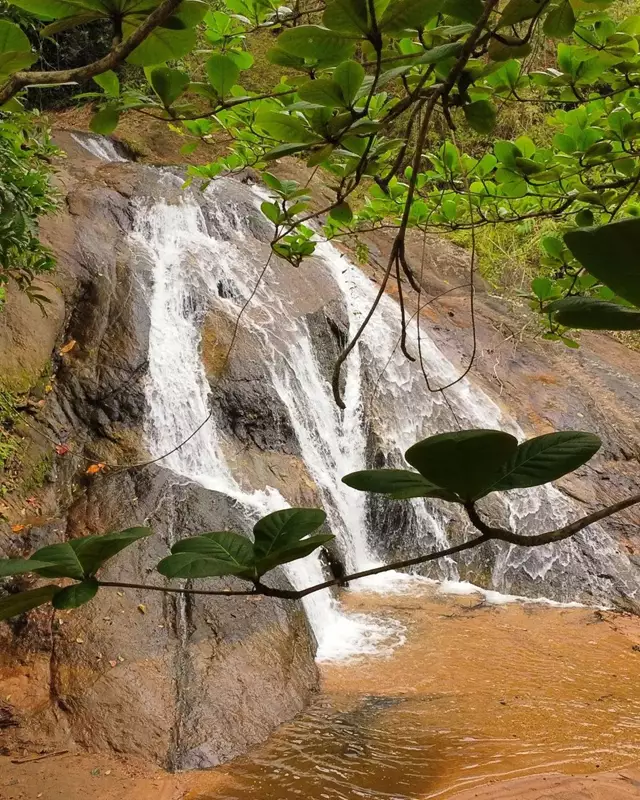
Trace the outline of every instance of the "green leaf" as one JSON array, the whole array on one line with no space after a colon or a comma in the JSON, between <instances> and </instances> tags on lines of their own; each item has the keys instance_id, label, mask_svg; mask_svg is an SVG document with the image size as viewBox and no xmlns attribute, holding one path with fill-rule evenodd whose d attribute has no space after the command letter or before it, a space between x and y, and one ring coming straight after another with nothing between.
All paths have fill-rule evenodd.
<instances>
[{"instance_id":1,"label":"green leaf","mask_svg":"<svg viewBox=\"0 0 640 800\"><path fill-rule=\"evenodd\" d=\"M239 77L240 71L234 60L227 55L215 54L210 57L206 63L206 70L209 81L219 97L223 98L229 95L232 88L236 83Z\"/></svg>"},{"instance_id":2,"label":"green leaf","mask_svg":"<svg viewBox=\"0 0 640 800\"><path fill-rule=\"evenodd\" d=\"M260 126L268 135L277 140L296 143L311 142L317 141L317 137L308 130L298 118L288 114L275 112L261 112L256 119L256 124Z\"/></svg>"},{"instance_id":3,"label":"green leaf","mask_svg":"<svg viewBox=\"0 0 640 800\"><path fill-rule=\"evenodd\" d=\"M151 536L154 532L148 527L134 527L123 531L79 538L69 541L70 545L79 560L85 575L92 575L108 560L138 540Z\"/></svg>"},{"instance_id":4,"label":"green leaf","mask_svg":"<svg viewBox=\"0 0 640 800\"><path fill-rule=\"evenodd\" d=\"M114 98L120 96L120 82L118 77L114 71L110 70L93 77L94 82L100 86L106 95Z\"/></svg>"},{"instance_id":5,"label":"green leaf","mask_svg":"<svg viewBox=\"0 0 640 800\"><path fill-rule=\"evenodd\" d=\"M107 106L95 114L91 119L89 127L95 133L103 135L110 135L116 128L120 119L121 111L118 107L112 106Z\"/></svg>"},{"instance_id":6,"label":"green leaf","mask_svg":"<svg viewBox=\"0 0 640 800\"><path fill-rule=\"evenodd\" d=\"M531 53L532 47L529 42L523 42L516 37L508 36L502 36L500 40L496 39L492 39L489 45L488 52L490 59L497 62L501 62L513 59L523 58Z\"/></svg>"},{"instance_id":7,"label":"green leaf","mask_svg":"<svg viewBox=\"0 0 640 800\"><path fill-rule=\"evenodd\" d=\"M345 201L331 209L329 217L339 223L347 226L353 219L353 213L348 203Z\"/></svg>"},{"instance_id":8,"label":"green leaf","mask_svg":"<svg viewBox=\"0 0 640 800\"><path fill-rule=\"evenodd\" d=\"M459 497L427 480L419 473L407 470L387 469L354 472L343 477L342 482L351 487L360 491L386 494L395 499L406 499L418 497L430 497L442 499L454 502L459 502Z\"/></svg>"},{"instance_id":9,"label":"green leaf","mask_svg":"<svg viewBox=\"0 0 640 800\"><path fill-rule=\"evenodd\" d=\"M99 589L99 584L95 579L91 578L85 580L80 583L66 587L56 593L52 600L53 607L60 610L77 608L87 603L94 598Z\"/></svg>"},{"instance_id":10,"label":"green leaf","mask_svg":"<svg viewBox=\"0 0 640 800\"><path fill-rule=\"evenodd\" d=\"M535 17L544 7L544 0L510 0L501 12L500 23L500 27L510 26Z\"/></svg>"},{"instance_id":11,"label":"green leaf","mask_svg":"<svg viewBox=\"0 0 640 800\"><path fill-rule=\"evenodd\" d=\"M480 133L484 134L488 134L494 129L496 122L496 110L494 104L487 100L479 100L464 106L464 114L471 128Z\"/></svg>"},{"instance_id":12,"label":"green leaf","mask_svg":"<svg viewBox=\"0 0 640 800\"><path fill-rule=\"evenodd\" d=\"M572 230L565 234L564 239L567 246L582 265L594 276L613 290L616 294L635 305L640 307L640 263L637 256L640 251L640 218L631 218L597 227Z\"/></svg>"},{"instance_id":13,"label":"green leaf","mask_svg":"<svg viewBox=\"0 0 640 800\"><path fill-rule=\"evenodd\" d=\"M594 216L593 212L588 209L583 209L577 213L575 217L575 224L580 227L588 227L593 226L594 222Z\"/></svg>"},{"instance_id":14,"label":"green leaf","mask_svg":"<svg viewBox=\"0 0 640 800\"><path fill-rule=\"evenodd\" d=\"M550 278L538 277L531 282L531 287L534 294L539 300L544 300L553 294L553 282Z\"/></svg>"},{"instance_id":15,"label":"green leaf","mask_svg":"<svg viewBox=\"0 0 640 800\"><path fill-rule=\"evenodd\" d=\"M546 35L557 39L562 39L570 36L575 27L576 21L575 14L569 0L563 0L561 4L551 9L544 22L543 30Z\"/></svg>"},{"instance_id":16,"label":"green leaf","mask_svg":"<svg viewBox=\"0 0 640 800\"><path fill-rule=\"evenodd\" d=\"M179 59L188 54L195 46L197 39L197 30L192 28L178 29L173 29L166 27L157 27L132 53L127 59L127 62L137 66L152 66ZM123 34L126 38L131 35L141 21L132 16L124 18L123 25Z\"/></svg>"},{"instance_id":17,"label":"green leaf","mask_svg":"<svg viewBox=\"0 0 640 800\"><path fill-rule=\"evenodd\" d=\"M43 576L48 577L66 577L81 580L85 577L84 569L75 551L69 542L65 542L44 547L36 551L29 560L36 562L45 562L53 566L42 568L37 567L34 571Z\"/></svg>"},{"instance_id":18,"label":"green leaf","mask_svg":"<svg viewBox=\"0 0 640 800\"><path fill-rule=\"evenodd\" d=\"M464 500L476 500L485 493L485 487L490 486L497 476L502 473L501 467L516 451L518 444L516 438L502 431L488 430L469 430L435 435L412 446L405 454L406 460L428 480L458 495Z\"/></svg>"},{"instance_id":19,"label":"green leaf","mask_svg":"<svg viewBox=\"0 0 640 800\"><path fill-rule=\"evenodd\" d=\"M300 98L306 102L315 104L331 108L343 107L345 104L344 98L339 85L331 79L317 79L308 82L299 87L298 92Z\"/></svg>"},{"instance_id":20,"label":"green leaf","mask_svg":"<svg viewBox=\"0 0 640 800\"><path fill-rule=\"evenodd\" d=\"M463 48L464 45L460 42L454 42L441 45L431 48L423 55L418 58L415 62L417 64L427 64L436 63L457 56Z\"/></svg>"},{"instance_id":21,"label":"green leaf","mask_svg":"<svg viewBox=\"0 0 640 800\"><path fill-rule=\"evenodd\" d=\"M179 70L166 67L159 67L152 70L150 76L150 81L154 90L159 97L166 108L171 107L176 100L185 92L190 83L190 79L189 75Z\"/></svg>"},{"instance_id":22,"label":"green leaf","mask_svg":"<svg viewBox=\"0 0 640 800\"><path fill-rule=\"evenodd\" d=\"M269 161L295 154L304 150L308 150L310 144L306 143L291 143L289 144L283 144L266 152L262 157L265 161Z\"/></svg>"},{"instance_id":23,"label":"green leaf","mask_svg":"<svg viewBox=\"0 0 640 800\"><path fill-rule=\"evenodd\" d=\"M12 73L30 66L37 60L37 55L31 52L31 46L29 40L19 26L5 20L0 20L0 76L7 76Z\"/></svg>"},{"instance_id":24,"label":"green leaf","mask_svg":"<svg viewBox=\"0 0 640 800\"><path fill-rule=\"evenodd\" d=\"M599 299L584 297L568 297L550 304L545 311L553 314L554 321L571 328L594 330L640 330L640 310L634 310L618 304Z\"/></svg>"},{"instance_id":25,"label":"green leaf","mask_svg":"<svg viewBox=\"0 0 640 800\"><path fill-rule=\"evenodd\" d=\"M0 53L0 77L8 76L13 73L27 68L37 61L38 57L35 53L23 52L7 51L9 52ZM9 110L5 103L2 110Z\"/></svg>"},{"instance_id":26,"label":"green leaf","mask_svg":"<svg viewBox=\"0 0 640 800\"><path fill-rule=\"evenodd\" d=\"M406 30L420 30L425 27L427 22L441 12L445 4L444 0L400 0L400 2L394 2L390 4L380 22L379 29L388 33L400 33Z\"/></svg>"},{"instance_id":27,"label":"green leaf","mask_svg":"<svg viewBox=\"0 0 640 800\"><path fill-rule=\"evenodd\" d=\"M491 487L490 491L503 491L519 488L524 488L541 485L555 480L573 471L591 459L601 447L601 440L593 434L575 431L567 431L543 435L527 441L520 445L510 459L504 466L503 473Z\"/></svg>"},{"instance_id":28,"label":"green leaf","mask_svg":"<svg viewBox=\"0 0 640 800\"><path fill-rule=\"evenodd\" d=\"M316 60L325 65L338 64L347 59L353 54L355 47L355 40L338 32L320 26L306 25L285 30L279 37L277 41L278 48L291 54L305 59Z\"/></svg>"},{"instance_id":29,"label":"green leaf","mask_svg":"<svg viewBox=\"0 0 640 800\"><path fill-rule=\"evenodd\" d=\"M373 30L373 22L370 12L369 0L333 0L327 4L323 17L323 23L327 28L345 34L355 34L361 39ZM374 9L376 16L376 20L380 20L390 0L374 0Z\"/></svg>"},{"instance_id":30,"label":"green leaf","mask_svg":"<svg viewBox=\"0 0 640 800\"><path fill-rule=\"evenodd\" d=\"M88 11L67 16L44 27L39 32L41 37L51 37L75 27L81 26L100 19L104 19L105 15L97 11Z\"/></svg>"},{"instance_id":31,"label":"green leaf","mask_svg":"<svg viewBox=\"0 0 640 800\"><path fill-rule=\"evenodd\" d=\"M358 62L350 60L344 62L337 67L333 74L333 81L338 85L343 97L344 103L348 107L352 106L364 81L365 75L365 70Z\"/></svg>"},{"instance_id":32,"label":"green leaf","mask_svg":"<svg viewBox=\"0 0 640 800\"><path fill-rule=\"evenodd\" d=\"M289 548L321 526L327 520L324 510L312 508L289 508L269 514L258 521L254 527L254 552L257 560L264 559Z\"/></svg>"},{"instance_id":33,"label":"green leaf","mask_svg":"<svg viewBox=\"0 0 640 800\"><path fill-rule=\"evenodd\" d=\"M311 553L319 547L336 538L331 534L318 534L314 536L309 536L296 543L289 546L285 549L275 551L269 555L259 559L256 564L257 571L260 576L272 569L283 564L305 557Z\"/></svg>"},{"instance_id":34,"label":"green leaf","mask_svg":"<svg viewBox=\"0 0 640 800\"><path fill-rule=\"evenodd\" d=\"M8 619L45 604L51 601L56 592L59 591L59 587L53 585L50 585L17 594L11 594L0 599L0 621Z\"/></svg>"},{"instance_id":35,"label":"green leaf","mask_svg":"<svg viewBox=\"0 0 640 800\"><path fill-rule=\"evenodd\" d=\"M32 14L43 19L55 19L72 16L87 10L98 10L89 8L80 2L72 2L69 0L12 0L11 4L23 9ZM104 16L104 8L102 12Z\"/></svg>"},{"instance_id":36,"label":"green leaf","mask_svg":"<svg viewBox=\"0 0 640 800\"><path fill-rule=\"evenodd\" d=\"M44 561L37 561L34 559L27 559L16 558L12 559L0 559L0 578L32 572L36 569L54 565L50 562Z\"/></svg>"},{"instance_id":37,"label":"green leaf","mask_svg":"<svg viewBox=\"0 0 640 800\"><path fill-rule=\"evenodd\" d=\"M26 35L19 26L11 22L4 20L0 20L0 53L11 52L31 52L31 47L30 42Z\"/></svg>"},{"instance_id":38,"label":"green leaf","mask_svg":"<svg viewBox=\"0 0 640 800\"><path fill-rule=\"evenodd\" d=\"M483 13L484 7L482 0L445 0L442 10L445 14L452 16L465 22L475 24Z\"/></svg>"},{"instance_id":39,"label":"green leaf","mask_svg":"<svg viewBox=\"0 0 640 800\"><path fill-rule=\"evenodd\" d=\"M183 0L178 7L172 16L172 19L176 19L180 21L185 28L192 28L199 24L204 18L209 10L209 4L200 0Z\"/></svg>"},{"instance_id":40,"label":"green leaf","mask_svg":"<svg viewBox=\"0 0 640 800\"><path fill-rule=\"evenodd\" d=\"M261 205L261 210L264 215L276 226L280 220L281 216L281 211L277 203L268 201L264 201Z\"/></svg>"},{"instance_id":41,"label":"green leaf","mask_svg":"<svg viewBox=\"0 0 640 800\"><path fill-rule=\"evenodd\" d=\"M254 550L251 542L246 537L234 532L211 532L179 541L172 548L173 556L163 560L158 568L161 573L170 577L200 577L229 575L250 576L255 575L255 563ZM178 563L183 574L186 569L190 574L172 575L159 567L174 557L195 554L206 562L200 565L194 560L171 562L170 567Z\"/></svg>"}]
</instances>

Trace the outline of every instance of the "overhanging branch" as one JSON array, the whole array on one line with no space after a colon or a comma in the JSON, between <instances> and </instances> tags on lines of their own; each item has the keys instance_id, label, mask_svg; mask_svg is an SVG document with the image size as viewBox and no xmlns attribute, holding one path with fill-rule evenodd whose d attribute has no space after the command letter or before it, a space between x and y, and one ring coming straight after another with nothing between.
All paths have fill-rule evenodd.
<instances>
[{"instance_id":1,"label":"overhanging branch","mask_svg":"<svg viewBox=\"0 0 640 800\"><path fill-rule=\"evenodd\" d=\"M16 72L0 89L0 105L4 104L24 88L30 85L39 84L53 85L72 82L80 83L117 67L150 35L153 30L167 20L179 5L182 0L163 0L157 8L141 23L129 37L115 47L104 57L84 66L65 70Z\"/></svg>"}]
</instances>

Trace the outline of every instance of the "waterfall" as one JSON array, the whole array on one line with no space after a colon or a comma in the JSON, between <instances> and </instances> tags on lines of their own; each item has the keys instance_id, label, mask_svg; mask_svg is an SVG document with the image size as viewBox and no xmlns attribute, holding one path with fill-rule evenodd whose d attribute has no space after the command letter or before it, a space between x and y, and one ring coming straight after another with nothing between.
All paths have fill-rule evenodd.
<instances>
[{"instance_id":1,"label":"waterfall","mask_svg":"<svg viewBox=\"0 0 640 800\"><path fill-rule=\"evenodd\" d=\"M152 289L150 295L149 371L146 391L149 410L146 428L147 437L153 456L167 453L188 437L209 416L209 387L200 353L202 312L208 304L231 305L236 314L241 300L249 296L255 276L242 252L243 235L237 226L238 220L221 215L216 218L224 237L211 237L199 206L194 203L184 202L172 205L161 203L138 209L134 239L154 264ZM248 525L263 515L290 505L273 487L258 492L243 489L233 475L224 455L217 421L211 418L188 443L163 461L165 466L211 490L223 493L241 505L245 511ZM305 609L317 639L319 659L341 658L377 650L402 636L399 625L356 614L346 615L328 590L304 598ZM285 566L286 573L295 588L302 588L324 581L325 577L317 553ZM314 358L295 329L287 351L279 356L295 360L304 359L309 369L304 375L305 385L319 385L319 378L313 369ZM293 413L299 398L291 388L292 374L284 370L274 350L272 368L274 381L290 404ZM221 279L234 287L235 300L220 298L217 288ZM268 326L268 306L256 308L261 321ZM336 515L330 511L330 521L336 521ZM257 337L265 333L256 328ZM228 240L233 233L235 244Z\"/></svg>"},{"instance_id":2,"label":"waterfall","mask_svg":"<svg viewBox=\"0 0 640 800\"><path fill-rule=\"evenodd\" d=\"M368 466L368 436L373 430L379 451L399 465L406 447L426 436L461 426L504 429L523 439L523 431L481 390L466 378L448 392L449 407L439 394L428 393L420 370L400 353L398 307L387 295L344 368L345 413L336 408L305 308L306 296L329 286L345 312L349 336L356 330L377 292L377 286L330 243L319 243L315 259L298 269L273 263L256 290L256 282L270 250L255 194L235 181L224 179L214 183L204 196L187 192L174 202L138 201L132 244L142 249L154 266L149 298L150 318L147 439L153 456L165 454L187 438L209 416L211 391L202 359L202 325L211 309L234 321L249 298L240 327L249 335L267 380L288 415L305 467L316 486L348 570L365 569L381 562L382 540L392 531L372 532L367 497L341 484L343 474ZM612 574L631 596L637 591L630 562L600 529L568 543L536 549L497 546L491 564L490 587L505 592L525 584L525 593L541 594L540 582L553 575L555 600L588 599L605 602L610 595ZM248 528L258 517L289 504L273 486L249 490L228 457L231 439L224 421L215 415L182 447L163 461L164 467L229 497L244 509ZM403 635L393 624L366 616L346 614L328 590L305 598L305 609L319 643L319 658L346 657L391 646ZM559 526L578 514L572 503L552 486L512 492L498 500L505 520L522 532ZM414 517L401 542L409 555L449 544L449 525L467 526L454 506L417 499L409 502ZM421 343L425 368L437 386L456 378L456 369L423 330ZM286 566L290 582L299 589L319 582L325 577L317 554ZM459 563L451 559L440 563L430 574L451 584L459 579ZM391 574L370 582L366 588L390 591L408 577ZM407 344L415 353L418 343L414 324ZM164 173L174 190L179 177Z\"/></svg>"}]
</instances>

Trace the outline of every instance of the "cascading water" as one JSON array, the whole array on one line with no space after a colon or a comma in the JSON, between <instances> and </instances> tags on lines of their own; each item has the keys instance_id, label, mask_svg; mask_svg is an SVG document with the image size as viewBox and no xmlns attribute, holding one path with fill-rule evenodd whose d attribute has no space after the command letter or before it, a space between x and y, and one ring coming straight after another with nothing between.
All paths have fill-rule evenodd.
<instances>
[{"instance_id":1,"label":"cascading water","mask_svg":"<svg viewBox=\"0 0 640 800\"><path fill-rule=\"evenodd\" d=\"M255 278L242 253L243 236L236 219L217 215L221 236L217 238L209 236L204 218L197 204L187 202L174 205L160 204L138 210L135 240L145 249L155 265L150 303L150 321L147 436L154 456L167 453L188 437L209 416L209 388L200 354L202 316L207 306L218 304L229 306L237 313L240 301L250 295ZM216 420L212 418L182 447L164 460L164 464L179 474L232 498L245 508L248 522L289 505L277 490L268 487L262 491L247 491L241 488L224 457ZM377 650L383 641L400 636L399 627L359 615L345 615L329 591L322 591L304 599L305 608L318 641L318 658L340 658ZM294 392L288 389L292 376L281 370L285 363L298 363L298 358L305 358L308 366L315 362L293 329L288 351L282 341L275 344L271 355L274 382L294 407L297 399L291 399ZM322 582L325 578L318 556L314 554L286 566L285 570L294 587L301 588ZM256 308L262 325L254 331L266 347L271 344L266 332L274 312L256 298ZM218 297L218 286L221 279L234 287L235 301ZM305 377L311 386L320 382L311 367ZM279 302L272 297L274 309Z\"/></svg>"},{"instance_id":2,"label":"cascading water","mask_svg":"<svg viewBox=\"0 0 640 800\"><path fill-rule=\"evenodd\" d=\"M367 534L370 520L365 498L340 482L342 475L367 466L368 425L374 429L378 450L395 460L410 444L427 435L456 428L456 419L442 398L427 391L420 371L398 352L399 323L396 302L386 296L346 367L344 394L348 410L342 414L333 402L330 386L320 366L311 329L282 273L269 271L253 292L269 248L253 233L262 223L251 191L230 180L220 180L201 198L186 195L179 203L139 203L133 238L155 264L151 291L147 435L153 455L168 453L191 434L210 413L210 388L201 359L201 329L205 316L214 308L233 321L249 298L240 326L249 333L272 386L288 414L305 466L316 484L348 569L365 569L381 561L375 554L380 542ZM585 596L584 584L591 599L606 602L609 586L598 574L609 573L631 586L633 569L607 536L600 532L595 538L537 550L497 548L492 567L492 587L508 592L518 574L531 578L529 589L552 570L559 575L564 588L554 590L559 601ZM234 499L245 509L248 522L288 504L274 487L247 490L225 456L225 423L213 416L187 443L163 461L177 473ZM307 597L304 605L319 642L319 657L347 656L374 650L400 633L377 620L345 614L328 591ZM327 242L319 245L313 266L334 289L345 310L350 334L358 327L377 291L368 278ZM505 518L520 530L558 526L577 513L559 491L547 487L526 492L513 492L502 501ZM503 428L522 438L522 431L480 390L464 379L448 392L448 399L463 427ZM466 525L447 505L411 500L414 520L405 539L413 552L446 545L449 524ZM437 386L456 377L455 369L423 331L421 345L425 366ZM287 566L289 579L298 589L323 580L323 571L317 555ZM442 563L435 577L457 580L459 567L453 560ZM387 590L400 576L390 576L372 585ZM237 207L235 200L242 192L244 205ZM180 179L167 173L165 180L175 183ZM408 346L417 348L414 330Z\"/></svg>"}]
</instances>

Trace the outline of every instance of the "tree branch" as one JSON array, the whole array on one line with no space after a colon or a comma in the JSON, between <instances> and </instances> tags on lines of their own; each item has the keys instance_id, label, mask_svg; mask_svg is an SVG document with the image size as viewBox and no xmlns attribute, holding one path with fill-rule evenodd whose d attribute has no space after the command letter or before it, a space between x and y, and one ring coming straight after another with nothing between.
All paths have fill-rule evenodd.
<instances>
[{"instance_id":1,"label":"tree branch","mask_svg":"<svg viewBox=\"0 0 640 800\"><path fill-rule=\"evenodd\" d=\"M465 504L465 509L472 524L489 539L503 541L520 546L531 547L540 546L561 541L574 535L590 525L632 506L640 503L640 493L619 502L599 510L580 519L560 529L535 535L525 535L512 532L505 529L491 526L484 522L479 515L473 502Z\"/></svg>"},{"instance_id":2,"label":"tree branch","mask_svg":"<svg viewBox=\"0 0 640 800\"><path fill-rule=\"evenodd\" d=\"M149 36L154 29L162 24L175 10L182 0L163 0L157 8L142 22L128 38L116 46L103 58L81 67L65 70L16 72L0 89L0 105L5 103L25 87L35 84L42 84L53 85L71 82L81 83L118 66Z\"/></svg>"},{"instance_id":3,"label":"tree branch","mask_svg":"<svg viewBox=\"0 0 640 800\"><path fill-rule=\"evenodd\" d=\"M358 572L338 578L334 578L301 590L289 590L270 587L258 580L254 581L253 588L244 590L205 590L132 583L105 581L99 581L100 587L115 588L127 588L176 594L227 597L248 596L264 596L290 600L298 600L317 592L331 587L344 585L356 580L433 561L475 548L489 541L504 541L518 546L533 547L559 542L572 536L590 525L632 506L640 503L640 493L588 515L560 529L536 535L525 535L512 532L502 528L490 526L482 520L473 502L466 503L464 507L473 526L480 531L481 535L457 545L427 554Z\"/></svg>"}]
</instances>

